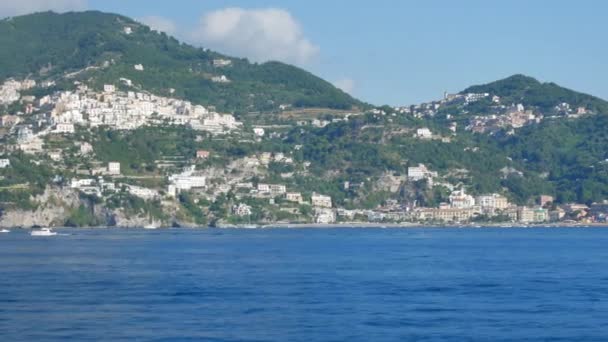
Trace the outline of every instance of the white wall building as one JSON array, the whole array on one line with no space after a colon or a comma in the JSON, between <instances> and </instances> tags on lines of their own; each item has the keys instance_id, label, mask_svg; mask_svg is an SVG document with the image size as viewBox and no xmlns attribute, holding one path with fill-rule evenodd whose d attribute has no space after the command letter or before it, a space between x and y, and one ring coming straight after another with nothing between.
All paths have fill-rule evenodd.
<instances>
[{"instance_id":1,"label":"white wall building","mask_svg":"<svg viewBox=\"0 0 608 342\"><path fill-rule=\"evenodd\" d=\"M158 192L152 189L136 186L132 185L128 185L127 190L129 193L137 197L139 197L147 200L156 198L159 196Z\"/></svg>"},{"instance_id":2,"label":"white wall building","mask_svg":"<svg viewBox=\"0 0 608 342\"><path fill-rule=\"evenodd\" d=\"M115 87L116 86L112 85L105 84L104 87L104 92L107 93L114 93L115 91Z\"/></svg>"},{"instance_id":3,"label":"white wall building","mask_svg":"<svg viewBox=\"0 0 608 342\"><path fill-rule=\"evenodd\" d=\"M223 59L214 59L213 62L213 66L216 67L224 67L229 66L233 63L232 62L231 60Z\"/></svg>"},{"instance_id":4,"label":"white wall building","mask_svg":"<svg viewBox=\"0 0 608 342\"><path fill-rule=\"evenodd\" d=\"M55 133L66 134L71 134L75 132L75 129L74 124L70 123L58 123L54 131Z\"/></svg>"},{"instance_id":5,"label":"white wall building","mask_svg":"<svg viewBox=\"0 0 608 342\"><path fill-rule=\"evenodd\" d=\"M259 183L257 186L257 188L258 192L263 193L270 193L270 186L269 184Z\"/></svg>"},{"instance_id":6,"label":"white wall building","mask_svg":"<svg viewBox=\"0 0 608 342\"><path fill-rule=\"evenodd\" d=\"M108 173L112 175L119 175L121 172L121 164L118 162L109 162L108 165Z\"/></svg>"},{"instance_id":7,"label":"white wall building","mask_svg":"<svg viewBox=\"0 0 608 342\"><path fill-rule=\"evenodd\" d=\"M286 200L292 202L301 203L303 202L303 198L300 192L291 192L290 193L286 193Z\"/></svg>"},{"instance_id":8,"label":"white wall building","mask_svg":"<svg viewBox=\"0 0 608 342\"><path fill-rule=\"evenodd\" d=\"M231 81L224 75L220 75L222 76L215 76L211 78L212 82L219 83L228 83Z\"/></svg>"},{"instance_id":9,"label":"white wall building","mask_svg":"<svg viewBox=\"0 0 608 342\"><path fill-rule=\"evenodd\" d=\"M313 206L318 207L331 208L332 206L332 200L330 196L320 195L322 194L313 193L311 200L312 200L312 204Z\"/></svg>"},{"instance_id":10,"label":"white wall building","mask_svg":"<svg viewBox=\"0 0 608 342\"><path fill-rule=\"evenodd\" d=\"M92 152L93 152L93 148L91 144L86 142L82 142L80 145L80 153L84 155L84 154L88 154Z\"/></svg>"},{"instance_id":11,"label":"white wall building","mask_svg":"<svg viewBox=\"0 0 608 342\"><path fill-rule=\"evenodd\" d=\"M253 131L255 135L259 137L263 137L265 133L265 132L264 128L256 127L257 128L253 128Z\"/></svg>"},{"instance_id":12,"label":"white wall building","mask_svg":"<svg viewBox=\"0 0 608 342\"><path fill-rule=\"evenodd\" d=\"M270 187L270 193L273 195L278 195L285 194L286 192L286 187L285 185L277 184L271 184Z\"/></svg>"},{"instance_id":13,"label":"white wall building","mask_svg":"<svg viewBox=\"0 0 608 342\"><path fill-rule=\"evenodd\" d=\"M62 159L62 155L61 151L49 151L48 154L49 158L54 161L59 161Z\"/></svg>"},{"instance_id":14,"label":"white wall building","mask_svg":"<svg viewBox=\"0 0 608 342\"><path fill-rule=\"evenodd\" d=\"M169 181L174 185L176 192L183 190L190 190L194 188L204 188L206 185L206 177L201 175L197 175L195 171L195 167L191 166L184 171L180 174L173 175L169 177Z\"/></svg>"},{"instance_id":15,"label":"white wall building","mask_svg":"<svg viewBox=\"0 0 608 342\"><path fill-rule=\"evenodd\" d=\"M70 183L70 187L72 188L76 188L87 187L92 186L95 182L95 180L93 179L72 179Z\"/></svg>"},{"instance_id":16,"label":"white wall building","mask_svg":"<svg viewBox=\"0 0 608 342\"><path fill-rule=\"evenodd\" d=\"M416 132L416 136L422 139L428 139L432 138L432 132L427 128L418 128Z\"/></svg>"},{"instance_id":17,"label":"white wall building","mask_svg":"<svg viewBox=\"0 0 608 342\"><path fill-rule=\"evenodd\" d=\"M285 194L286 192L286 187L285 185L277 184L271 184L259 183L257 187L258 192L265 194L278 195Z\"/></svg>"},{"instance_id":18,"label":"white wall building","mask_svg":"<svg viewBox=\"0 0 608 342\"><path fill-rule=\"evenodd\" d=\"M419 166L413 167L408 167L408 179L412 181L416 181L424 179L431 179L438 176L437 172L434 172L427 169L425 165L421 164L417 165Z\"/></svg>"},{"instance_id":19,"label":"white wall building","mask_svg":"<svg viewBox=\"0 0 608 342\"><path fill-rule=\"evenodd\" d=\"M233 206L233 213L237 216L248 216L252 214L251 206L247 205L243 203L240 203L240 204Z\"/></svg>"},{"instance_id":20,"label":"white wall building","mask_svg":"<svg viewBox=\"0 0 608 342\"><path fill-rule=\"evenodd\" d=\"M482 195L475 198L475 204L483 209L496 210L496 209L500 210L508 208L510 204L509 203L507 198L499 194L491 194L489 195Z\"/></svg>"},{"instance_id":21,"label":"white wall building","mask_svg":"<svg viewBox=\"0 0 608 342\"><path fill-rule=\"evenodd\" d=\"M328 224L335 223L336 219L336 216L333 210L329 209L319 209L321 210L316 210L315 221L316 223L323 224Z\"/></svg>"},{"instance_id":22,"label":"white wall building","mask_svg":"<svg viewBox=\"0 0 608 342\"><path fill-rule=\"evenodd\" d=\"M464 190L458 190L451 193L449 197L450 205L453 208L465 209L475 206L475 199L470 195L466 194Z\"/></svg>"},{"instance_id":23,"label":"white wall building","mask_svg":"<svg viewBox=\"0 0 608 342\"><path fill-rule=\"evenodd\" d=\"M194 188L202 188L206 186L206 177L202 176L195 176L189 175L190 176L180 175L174 178L174 184L177 190L190 190Z\"/></svg>"},{"instance_id":24,"label":"white wall building","mask_svg":"<svg viewBox=\"0 0 608 342\"><path fill-rule=\"evenodd\" d=\"M10 160L8 159L0 159L0 168L5 168L9 166L10 166Z\"/></svg>"}]
</instances>

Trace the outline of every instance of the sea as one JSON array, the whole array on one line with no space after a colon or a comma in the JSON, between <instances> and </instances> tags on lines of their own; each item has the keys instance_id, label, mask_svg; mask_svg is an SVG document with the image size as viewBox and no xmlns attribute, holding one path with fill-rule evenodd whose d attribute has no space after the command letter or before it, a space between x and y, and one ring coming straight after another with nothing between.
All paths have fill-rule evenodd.
<instances>
[{"instance_id":1,"label":"sea","mask_svg":"<svg viewBox=\"0 0 608 342\"><path fill-rule=\"evenodd\" d=\"M396 341L608 341L608 229L592 228L415 228L409 229L341 228L337 229L57 229L60 235L53 237L31 237L27 231L16 230L0 236L0 341Z\"/></svg>"}]
</instances>

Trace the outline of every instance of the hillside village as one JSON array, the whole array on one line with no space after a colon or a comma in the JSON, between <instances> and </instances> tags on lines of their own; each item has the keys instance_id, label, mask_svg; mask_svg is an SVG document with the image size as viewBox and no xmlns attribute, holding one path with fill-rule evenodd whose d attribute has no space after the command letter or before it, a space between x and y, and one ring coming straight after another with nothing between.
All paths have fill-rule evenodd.
<instances>
[{"instance_id":1,"label":"hillside village","mask_svg":"<svg viewBox=\"0 0 608 342\"><path fill-rule=\"evenodd\" d=\"M605 222L608 215L608 157L601 148L606 136L600 131L608 106L604 100L520 75L478 86L419 105L375 107L355 99L320 78L295 67L276 62L260 64L189 46L125 17L97 12L60 14L42 13L0 21L0 31L7 33L3 53L31 56L31 60L0 59L0 200L0 226L210 226L277 224L390 223L409 224L542 224L565 222ZM69 39L48 29L67 22L74 26ZM11 32L16 30L36 41L24 46Z\"/></svg>"},{"instance_id":2,"label":"hillside village","mask_svg":"<svg viewBox=\"0 0 608 342\"><path fill-rule=\"evenodd\" d=\"M213 151L198 148L192 156L183 156L189 163L173 163L169 160L156 160L159 171L152 175L125 174L119 161L110 161L103 165L96 159L93 141L80 141L79 137L90 135L98 129L128 132L144 127L183 127L202 134L196 139L222 139L227 136L257 142L282 136L281 131L273 132L268 128L245 126L230 114L220 114L209 108L176 98L157 96L148 92L129 90L133 83L128 78L121 78L114 84L106 84L98 91L78 81L74 81L74 90L56 91L37 97L20 93L37 88L46 89L53 85L52 81L17 80L9 78L0 88L0 103L17 111L0 117L0 123L4 131L3 143L4 158L0 160L0 169L11 169L11 162L19 154L27 155L32 164L48 163L58 173L43 191L76 192L88 199L95 198L98 203L112 203L116 198L135 197L144 203L151 202L160 210L153 215L145 209L134 213L137 218L112 223L120 225L149 224L164 226L179 224L179 211L188 206L201 206L184 210L197 213L180 224L191 220L190 224L209 224L203 217L214 217L214 224L341 223L370 222L405 223L451 223L484 222L529 224L577 220L592 222L605 221L608 204L600 203L589 206L575 203L556 206L552 196L538 194L537 202L530 206L516 205L500 193L469 194L461 184L452 184L423 164L409 165L404 176L388 180L389 193L410 186L432 188L438 184L449 191L446 201L431 207L420 206L415 202L387 198L372 209L338 205L330 195L310 191L292 182L296 174L306 175L314 160L298 161L293 155L303 147L297 144L288 152L264 152L232 159L222 169L204 162L217 157ZM443 100L410 107L395 107L392 115L380 109L371 109L368 115L380 117L400 116L418 118L436 116L445 106L466 105L490 97L497 114L473 116L465 130L483 133L500 128L518 129L530 121L538 122L544 118L519 104L512 106L501 105L497 95L468 93L445 96ZM340 118L293 122L293 127L309 126L321 128L363 115L354 113ZM283 172L279 181L263 182L270 166L286 165L291 172ZM554 109L562 116L570 118L589 113L584 108L570 109L569 104L562 104ZM438 136L427 127L421 127L411 132L413 139L433 139ZM78 147L66 150L49 148L58 137ZM67 170L63 158L79 159L78 170ZM35 222L39 224L65 224L67 219L50 215L48 222ZM212 206L222 199L223 210L212 214L204 206ZM454 136L458 132L456 122L449 122L451 115L447 114L449 132ZM157 181L154 186L141 185L137 180L149 178ZM13 184L11 191L22 191L28 184ZM344 191L363 185L343 182ZM220 67L230 66L228 61L213 61ZM449 144L450 137L441 139Z\"/></svg>"},{"instance_id":3,"label":"hillside village","mask_svg":"<svg viewBox=\"0 0 608 342\"><path fill-rule=\"evenodd\" d=\"M432 118L443 115L448 122L450 130L455 132L458 126L457 118L469 115L469 106L483 100L491 101L482 115L471 115L466 123L465 130L475 133L482 133L491 134L506 128L515 129L534 123L538 124L544 120L552 120L564 118L579 118L584 115L595 114L583 106L574 108L568 103L563 102L558 104L548 113L541 113L532 108L527 108L521 103L502 104L499 96L486 93L449 94L446 92L443 99L417 105L393 108L396 112L407 115L411 115L418 118ZM508 134L513 134L514 130L510 130Z\"/></svg>"}]
</instances>

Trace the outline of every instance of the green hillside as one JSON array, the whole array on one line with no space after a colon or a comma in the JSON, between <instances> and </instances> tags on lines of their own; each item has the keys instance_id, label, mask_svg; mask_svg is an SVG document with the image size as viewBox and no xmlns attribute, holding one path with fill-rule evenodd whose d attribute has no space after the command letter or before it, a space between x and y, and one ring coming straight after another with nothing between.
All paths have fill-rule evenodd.
<instances>
[{"instance_id":1,"label":"green hillside","mask_svg":"<svg viewBox=\"0 0 608 342\"><path fill-rule=\"evenodd\" d=\"M543 112L549 112L552 108L561 103L567 103L574 107L582 106L594 112L608 112L608 102L596 97L571 90L560 86L551 82L543 83L531 77L522 75L514 75L507 78L486 84L472 86L464 90L462 93L488 93L501 97L501 103L521 103L525 106L531 106L539 108Z\"/></svg>"},{"instance_id":2,"label":"green hillside","mask_svg":"<svg viewBox=\"0 0 608 342\"><path fill-rule=\"evenodd\" d=\"M322 107L336 109L348 109L365 105L327 82L297 67L277 62L258 64L251 63L244 59L230 58L215 52L193 47L123 16L90 11L86 12L59 14L48 12L4 19L0 23L0 80L10 77L44 79L53 78L91 66L97 67L77 75L75 79L86 79L97 86L110 82L117 83L120 77L131 79L135 85L159 94L168 94L171 88L175 89L175 95L205 105L213 105L224 111L265 111L276 110L280 104L290 104L297 107ZM231 59L232 65L224 67L213 67L213 59ZM231 83L213 83L211 77L225 75ZM146 70L140 72L134 69L134 64L142 64ZM125 26L132 29L131 35L124 32Z\"/></svg>"},{"instance_id":3,"label":"green hillside","mask_svg":"<svg viewBox=\"0 0 608 342\"><path fill-rule=\"evenodd\" d=\"M2 172L0 202L18 207L33 207L29 195L41 193L56 177L62 185L78 170L90 173L111 161L120 162L125 183L165 192L171 175L192 164L201 172L209 172L209 190L217 193L187 193L176 198L174 205L196 221L225 219L239 199L255 208L255 217L271 222L297 215L311 220L310 210L296 208L277 197L272 201L235 186L226 191L225 184L279 184L308 198L314 193L329 195L337 208L372 210L388 203L434 207L449 200L450 191L462 189L473 195L500 193L517 205L532 205L540 194L555 196L555 204L576 202L588 204L608 200L608 132L608 103L602 99L521 75L467 88L460 93L487 93L501 97L499 101L487 95L469 102L466 96L410 107L409 111L385 106L373 110L325 81L297 67L277 62L258 64L189 46L125 17L97 12L57 14L48 12L0 20L0 81L10 77L57 81L55 88L36 87L23 93L39 97L66 88L74 88L77 80L99 91L104 84L114 84L122 90L149 91L156 94L186 99L232 113L243 127L221 136L198 131L189 126L151 123L133 130L76 123L76 134L45 134L43 150L33 156L16 152L18 127L0 129L0 140L13 166ZM140 203L121 192L103 197L108 208L133 207L158 212L158 202ZM31 125L34 130L53 129L48 106L20 116L22 126ZM437 174L434 181L407 179L408 168L422 164ZM27 104L16 101L0 111L0 115L22 112ZM91 154L82 154L74 142L91 144ZM211 157L202 160L194 157L199 150L208 151ZM53 161L47 153L60 150L62 161ZM102 93L80 90L80 95L101 97ZM559 113L554 107L567 102L571 108ZM520 103L535 116L510 106ZM266 132L253 134L255 125L263 125ZM416 129L427 128L431 136L421 136ZM286 103L299 110L278 111ZM229 65L214 65L218 59L229 60ZM224 75L230 83L211 80ZM143 71L133 67L142 64Z\"/></svg>"}]
</instances>

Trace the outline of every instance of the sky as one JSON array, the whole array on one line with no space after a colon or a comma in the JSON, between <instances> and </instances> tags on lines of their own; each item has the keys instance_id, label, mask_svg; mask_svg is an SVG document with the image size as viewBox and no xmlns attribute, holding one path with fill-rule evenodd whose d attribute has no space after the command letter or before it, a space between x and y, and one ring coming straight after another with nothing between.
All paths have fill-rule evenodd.
<instances>
[{"instance_id":1,"label":"sky","mask_svg":"<svg viewBox=\"0 0 608 342\"><path fill-rule=\"evenodd\" d=\"M274 0L183 0L161 1L139 0L0 0L0 17L51 9L57 11L94 9L126 15L192 44L258 62L277 60L297 65L333 83L361 100L374 104L407 105L441 98L444 91L457 92L471 85L485 83L519 73L608 99L608 47L606 43L608 36L608 1L598 0L535 0L484 1L476 0L444 1L434 0L417 1L403 0Z\"/></svg>"}]
</instances>

